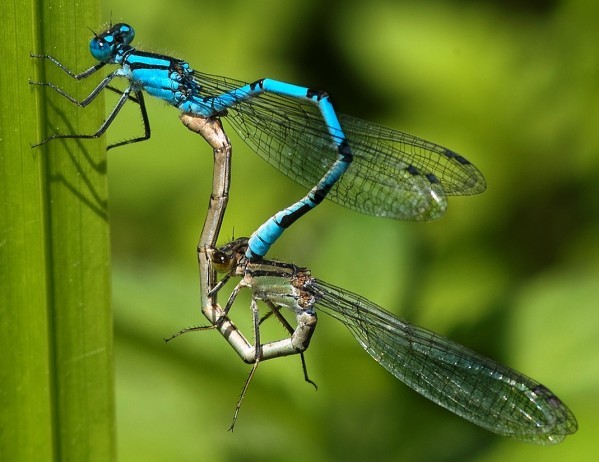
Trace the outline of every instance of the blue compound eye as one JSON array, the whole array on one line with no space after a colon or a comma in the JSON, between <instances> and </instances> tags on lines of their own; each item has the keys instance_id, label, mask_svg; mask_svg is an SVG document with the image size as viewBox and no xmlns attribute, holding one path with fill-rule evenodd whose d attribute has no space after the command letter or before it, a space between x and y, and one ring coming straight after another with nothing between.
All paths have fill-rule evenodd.
<instances>
[{"instance_id":1,"label":"blue compound eye","mask_svg":"<svg viewBox=\"0 0 599 462\"><path fill-rule=\"evenodd\" d=\"M110 35L105 36L101 35L93 38L90 42L90 51L93 57L99 61L107 61L114 56L115 47L115 43L114 36Z\"/></svg>"},{"instance_id":2,"label":"blue compound eye","mask_svg":"<svg viewBox=\"0 0 599 462\"><path fill-rule=\"evenodd\" d=\"M109 62L118 52L118 48L122 46L128 46L134 38L135 34L134 29L130 26L124 23L120 23L113 26L108 30L99 35L97 35L90 41L90 51L93 57L98 60L104 62Z\"/></svg>"},{"instance_id":3,"label":"blue compound eye","mask_svg":"<svg viewBox=\"0 0 599 462\"><path fill-rule=\"evenodd\" d=\"M114 36L116 41L121 44L128 45L133 41L135 35L135 31L130 25L122 23L114 25L111 31L112 35Z\"/></svg>"}]
</instances>

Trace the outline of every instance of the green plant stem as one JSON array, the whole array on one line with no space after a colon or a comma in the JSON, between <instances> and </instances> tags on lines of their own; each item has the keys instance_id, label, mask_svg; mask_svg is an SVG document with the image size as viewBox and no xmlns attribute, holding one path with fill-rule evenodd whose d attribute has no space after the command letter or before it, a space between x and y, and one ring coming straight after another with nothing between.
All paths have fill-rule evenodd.
<instances>
[{"instance_id":1,"label":"green plant stem","mask_svg":"<svg viewBox=\"0 0 599 462\"><path fill-rule=\"evenodd\" d=\"M8 18L0 32L3 40L0 97L1 119L0 184L2 213L0 225L1 303L0 359L1 383L0 460L46 460L107 461L116 458L114 415L114 373L110 300L110 273L105 146L102 139L84 142L56 140L33 150L30 145L57 130L63 133L93 133L104 118L103 97L86 109L76 107L50 89L28 85L28 79L53 82L78 98L85 96L96 82L76 82L50 63L30 58L30 52L53 54L69 67L79 71L93 63L86 47L87 26L99 24L99 9L97 1L29 2L2 2L2 18Z\"/></svg>"}]
</instances>

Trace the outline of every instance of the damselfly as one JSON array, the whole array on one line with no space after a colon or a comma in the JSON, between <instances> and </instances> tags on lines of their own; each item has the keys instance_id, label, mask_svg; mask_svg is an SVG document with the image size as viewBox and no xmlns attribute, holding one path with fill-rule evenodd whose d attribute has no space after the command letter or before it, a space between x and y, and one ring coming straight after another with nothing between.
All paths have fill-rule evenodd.
<instances>
[{"instance_id":1,"label":"damselfly","mask_svg":"<svg viewBox=\"0 0 599 462\"><path fill-rule=\"evenodd\" d=\"M254 314L254 329L259 329L257 301L263 301L275 314L282 308L288 308L295 314L298 326L288 340L265 345L278 345L284 354L302 353L308 346L316 325L317 313L323 313L336 319L345 325L360 344L374 359L397 378L427 398L460 416L492 432L536 444L553 444L561 442L567 435L577 431L576 418L563 402L542 384L506 366L500 364L439 335L401 320L382 308L360 296L312 277L309 270L287 263L266 260L251 262L244 256L247 246L247 238L242 238L210 252L214 268L229 272L214 290L219 290L230 276L241 276L241 280L231 294L224 311L228 313L239 291L248 287L252 295L252 310ZM262 347L257 336L255 364L259 362Z\"/></svg>"},{"instance_id":2,"label":"damselfly","mask_svg":"<svg viewBox=\"0 0 599 462\"><path fill-rule=\"evenodd\" d=\"M342 205L366 214L405 220L429 220L441 217L447 206L447 196L477 194L485 190L485 181L478 169L461 155L431 142L346 115L336 113L326 93L266 78L248 84L240 81L194 71L186 61L164 55L141 51L131 46L134 36L133 27L120 23L91 38L90 51L99 64L77 74L49 55L34 55L34 57L49 60L77 80L87 78L107 64L115 64L121 66L105 77L85 99L79 101L54 84L35 82L31 84L48 86L81 107L88 106L105 88L120 93L119 101L96 133L90 135L72 134L55 134L38 144L59 138L95 138L101 136L112 123L128 99L139 105L145 128L145 135L109 146L113 147L148 139L150 135L150 126L143 95L144 91L191 115L205 117L224 116L239 134L262 158L294 180L311 189L305 197L268 219L250 238L247 253L248 259L256 259L265 255L284 230L327 197ZM129 86L122 92L109 85L116 76L129 80Z\"/></svg>"}]
</instances>

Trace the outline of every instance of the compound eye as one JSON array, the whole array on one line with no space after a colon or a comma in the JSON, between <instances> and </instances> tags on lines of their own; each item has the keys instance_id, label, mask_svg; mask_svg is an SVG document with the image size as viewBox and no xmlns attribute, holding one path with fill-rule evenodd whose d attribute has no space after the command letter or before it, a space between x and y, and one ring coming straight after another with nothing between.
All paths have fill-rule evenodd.
<instances>
[{"instance_id":1,"label":"compound eye","mask_svg":"<svg viewBox=\"0 0 599 462\"><path fill-rule=\"evenodd\" d=\"M116 24L113 28L115 31L116 40L121 43L125 45L129 45L133 41L135 34L135 32L133 28L127 24L121 23L120 24Z\"/></svg>"},{"instance_id":2,"label":"compound eye","mask_svg":"<svg viewBox=\"0 0 599 462\"><path fill-rule=\"evenodd\" d=\"M218 272L225 272L230 271L233 266L234 261L230 254L219 250L215 250L210 257L213 268Z\"/></svg>"},{"instance_id":3,"label":"compound eye","mask_svg":"<svg viewBox=\"0 0 599 462\"><path fill-rule=\"evenodd\" d=\"M107 37L95 36L90 42L90 51L92 55L96 60L104 62L110 60L114 55L114 41L112 37Z\"/></svg>"}]
</instances>

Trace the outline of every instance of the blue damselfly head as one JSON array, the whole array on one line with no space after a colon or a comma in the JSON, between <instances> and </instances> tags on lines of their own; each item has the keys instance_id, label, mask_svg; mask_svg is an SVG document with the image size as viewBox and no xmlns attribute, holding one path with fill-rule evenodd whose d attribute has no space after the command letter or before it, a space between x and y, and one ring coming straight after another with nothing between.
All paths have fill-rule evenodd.
<instances>
[{"instance_id":1,"label":"blue damselfly head","mask_svg":"<svg viewBox=\"0 0 599 462\"><path fill-rule=\"evenodd\" d=\"M116 55L120 47L130 45L134 38L135 32L131 26L123 23L120 23L110 27L107 31L93 37L90 42L90 51L93 57L99 61L104 62L113 62Z\"/></svg>"}]
</instances>

